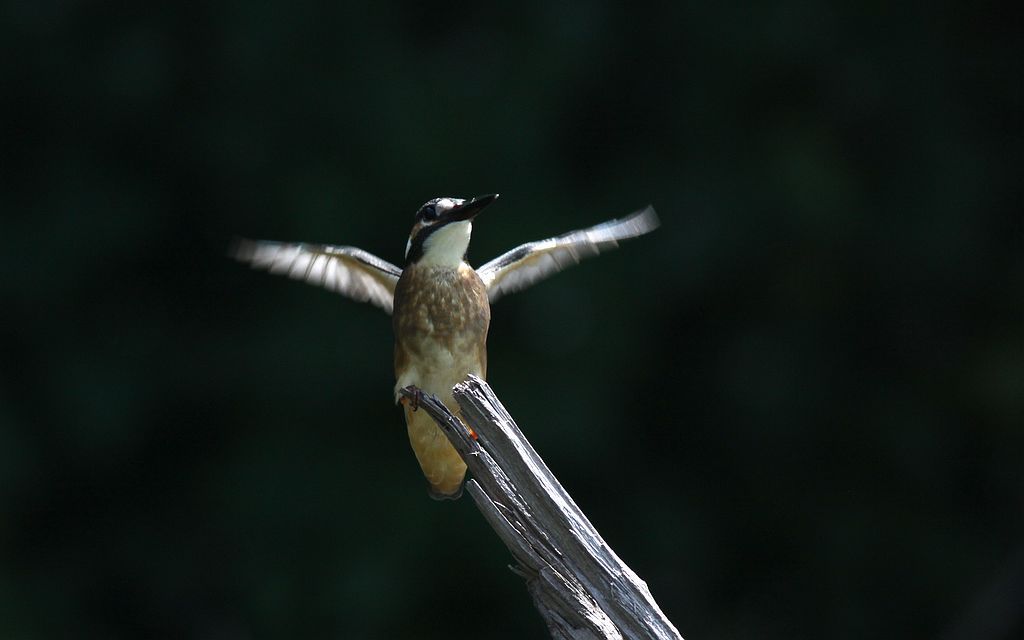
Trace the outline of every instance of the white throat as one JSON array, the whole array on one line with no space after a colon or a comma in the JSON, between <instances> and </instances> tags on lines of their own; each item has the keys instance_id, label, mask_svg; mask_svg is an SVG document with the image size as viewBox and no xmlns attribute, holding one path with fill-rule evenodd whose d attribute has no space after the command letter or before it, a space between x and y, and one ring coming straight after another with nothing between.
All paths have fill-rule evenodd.
<instances>
[{"instance_id":1,"label":"white throat","mask_svg":"<svg viewBox=\"0 0 1024 640\"><path fill-rule=\"evenodd\" d=\"M472 225L469 220L450 223L428 236L423 245L423 254L419 261L421 264L454 268L458 267L467 251L471 236Z\"/></svg>"}]
</instances>

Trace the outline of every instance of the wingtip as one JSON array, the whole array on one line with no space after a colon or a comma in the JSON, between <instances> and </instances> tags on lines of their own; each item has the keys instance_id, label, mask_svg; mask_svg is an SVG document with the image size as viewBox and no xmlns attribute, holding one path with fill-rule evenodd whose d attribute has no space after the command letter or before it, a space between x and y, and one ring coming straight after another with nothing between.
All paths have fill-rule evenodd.
<instances>
[{"instance_id":1,"label":"wingtip","mask_svg":"<svg viewBox=\"0 0 1024 640\"><path fill-rule=\"evenodd\" d=\"M633 238L644 235L656 229L661 225L660 220L653 206L649 204L647 206L630 214L624 218L620 219L619 224L624 226L625 233L619 237L623 238Z\"/></svg>"},{"instance_id":2,"label":"wingtip","mask_svg":"<svg viewBox=\"0 0 1024 640\"><path fill-rule=\"evenodd\" d=\"M652 231L660 226L661 223L656 211L652 204L648 204L646 207L639 211L637 215L638 221L642 222L645 232Z\"/></svg>"}]
</instances>

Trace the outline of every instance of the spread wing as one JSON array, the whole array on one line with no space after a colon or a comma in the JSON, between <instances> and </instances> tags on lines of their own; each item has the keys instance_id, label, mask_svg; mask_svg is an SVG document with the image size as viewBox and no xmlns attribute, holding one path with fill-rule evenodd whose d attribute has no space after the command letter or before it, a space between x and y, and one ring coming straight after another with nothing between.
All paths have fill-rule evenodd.
<instances>
[{"instance_id":1,"label":"spread wing","mask_svg":"<svg viewBox=\"0 0 1024 640\"><path fill-rule=\"evenodd\" d=\"M660 223L653 207L649 206L623 218L613 220L585 229L575 231L549 239L524 244L481 266L477 271L487 289L490 302L494 302L503 295L523 289L534 283L584 259L617 247L618 241L643 235L657 228Z\"/></svg>"},{"instance_id":2,"label":"spread wing","mask_svg":"<svg viewBox=\"0 0 1024 640\"><path fill-rule=\"evenodd\" d=\"M388 313L392 312L395 286L402 272L400 268L365 251L354 247L250 240L239 238L230 252L233 257L253 267L323 287L362 302L370 302L382 308Z\"/></svg>"}]
</instances>

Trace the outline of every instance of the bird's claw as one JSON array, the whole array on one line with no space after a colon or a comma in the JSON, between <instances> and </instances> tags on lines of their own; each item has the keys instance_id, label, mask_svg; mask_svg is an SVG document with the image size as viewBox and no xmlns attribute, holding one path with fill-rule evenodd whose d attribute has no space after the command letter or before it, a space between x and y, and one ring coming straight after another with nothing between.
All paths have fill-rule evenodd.
<instances>
[{"instance_id":1,"label":"bird's claw","mask_svg":"<svg viewBox=\"0 0 1024 640\"><path fill-rule=\"evenodd\" d=\"M402 401L405 404L414 412L418 411L423 395L423 391L414 385L411 385L403 389L411 394L411 397L403 396Z\"/></svg>"}]
</instances>

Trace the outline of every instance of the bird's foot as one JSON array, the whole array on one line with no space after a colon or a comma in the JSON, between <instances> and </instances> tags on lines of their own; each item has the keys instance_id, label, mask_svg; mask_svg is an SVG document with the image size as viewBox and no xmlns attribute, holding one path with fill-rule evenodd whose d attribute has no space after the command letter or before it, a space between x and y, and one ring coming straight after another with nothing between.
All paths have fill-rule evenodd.
<instances>
[{"instance_id":1,"label":"bird's foot","mask_svg":"<svg viewBox=\"0 0 1024 640\"><path fill-rule=\"evenodd\" d=\"M410 393L412 397L404 396L399 400L404 405L408 407L411 411L416 412L418 409L423 396L423 391L414 385L407 386L403 390Z\"/></svg>"}]
</instances>

